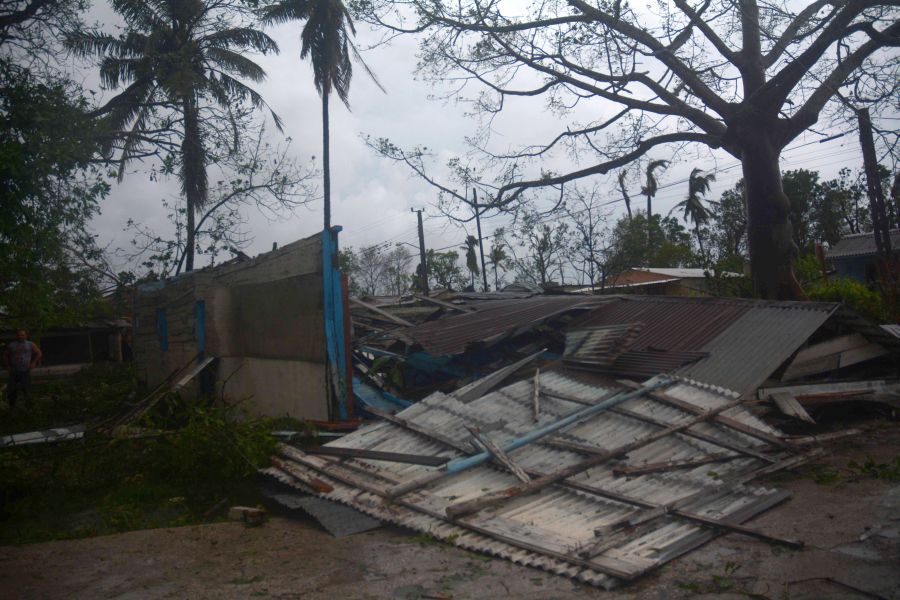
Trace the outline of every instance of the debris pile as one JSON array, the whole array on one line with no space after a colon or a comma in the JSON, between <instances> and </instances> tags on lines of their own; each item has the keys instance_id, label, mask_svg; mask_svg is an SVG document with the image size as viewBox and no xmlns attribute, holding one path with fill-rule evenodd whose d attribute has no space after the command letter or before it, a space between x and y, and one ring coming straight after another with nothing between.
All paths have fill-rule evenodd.
<instances>
[{"instance_id":1,"label":"debris pile","mask_svg":"<svg viewBox=\"0 0 900 600\"><path fill-rule=\"evenodd\" d=\"M712 386L660 377L645 384L628 386L552 369L491 392L482 385L478 396L435 393L385 421L369 424L314 453L282 444L278 463L264 472L301 490L342 503L378 519L421 531L464 548L491 554L605 587L636 578L718 535L734 531L777 544L800 547L799 541L780 539L740 524L789 498L785 491L750 485L756 478L804 463L810 457L748 411L736 394Z\"/></svg>"}]
</instances>

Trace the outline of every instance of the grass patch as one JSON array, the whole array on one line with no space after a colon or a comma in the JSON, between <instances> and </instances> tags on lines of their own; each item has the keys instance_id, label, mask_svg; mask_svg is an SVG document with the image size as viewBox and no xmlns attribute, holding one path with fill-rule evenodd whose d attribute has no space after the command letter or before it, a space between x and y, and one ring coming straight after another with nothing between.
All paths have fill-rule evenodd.
<instances>
[{"instance_id":1,"label":"grass patch","mask_svg":"<svg viewBox=\"0 0 900 600\"><path fill-rule=\"evenodd\" d=\"M249 420L235 407L207 407L171 394L138 425L161 433L153 437L112 439L90 433L81 440L0 450L0 544L16 544L99 535L137 529L195 524L218 518L204 514L225 497L230 503L255 505L261 500L254 481L256 469L266 462L275 446L268 420ZM92 370L68 381L36 385L30 401L14 412L13 424L3 419L4 432L18 432L49 427L65 422L85 422L90 416L108 414L124 406L135 388L130 368Z\"/></svg>"}]
</instances>

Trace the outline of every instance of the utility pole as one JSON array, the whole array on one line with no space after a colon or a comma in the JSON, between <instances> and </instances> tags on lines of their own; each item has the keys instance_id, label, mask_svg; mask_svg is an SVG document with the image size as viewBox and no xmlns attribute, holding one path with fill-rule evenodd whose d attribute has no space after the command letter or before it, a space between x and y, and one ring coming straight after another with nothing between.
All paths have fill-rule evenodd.
<instances>
[{"instance_id":1,"label":"utility pole","mask_svg":"<svg viewBox=\"0 0 900 600\"><path fill-rule=\"evenodd\" d=\"M411 212L417 213L420 260L421 269L420 278L420 287L426 296L429 292L428 281L428 272L426 258L426 254L424 238L423 219L422 215L423 209L418 209L418 210L411 208Z\"/></svg>"},{"instance_id":2,"label":"utility pole","mask_svg":"<svg viewBox=\"0 0 900 600\"><path fill-rule=\"evenodd\" d=\"M878 174L878 164L873 139L872 127L868 108L862 108L857 111L860 141L861 145L867 182L867 189L870 202L877 253L889 265L892 261L892 253L890 233L885 209L884 194Z\"/></svg>"},{"instance_id":3,"label":"utility pole","mask_svg":"<svg viewBox=\"0 0 900 600\"><path fill-rule=\"evenodd\" d=\"M483 279L483 292L489 292L486 270L481 227L480 220L480 213L478 205L477 190L473 188L473 202L474 206L477 230L481 262L481 267Z\"/></svg>"}]
</instances>

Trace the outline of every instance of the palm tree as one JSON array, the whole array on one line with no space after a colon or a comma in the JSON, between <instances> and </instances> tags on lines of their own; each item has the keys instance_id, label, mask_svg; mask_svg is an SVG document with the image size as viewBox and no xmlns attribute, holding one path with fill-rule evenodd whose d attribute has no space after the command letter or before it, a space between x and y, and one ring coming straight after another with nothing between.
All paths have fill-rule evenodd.
<instances>
[{"instance_id":1,"label":"palm tree","mask_svg":"<svg viewBox=\"0 0 900 600\"><path fill-rule=\"evenodd\" d=\"M631 200L625 186L625 180L627 173L626 171L620 171L618 175L618 184L619 188L624 200L628 216L629 222L632 218Z\"/></svg>"},{"instance_id":2,"label":"palm tree","mask_svg":"<svg viewBox=\"0 0 900 600\"><path fill-rule=\"evenodd\" d=\"M472 235L468 235L463 246L459 247L466 251L466 266L470 273L472 287L474 288L475 282L475 278L480 272L476 250L478 247L478 239Z\"/></svg>"},{"instance_id":3,"label":"palm tree","mask_svg":"<svg viewBox=\"0 0 900 600\"><path fill-rule=\"evenodd\" d=\"M210 103L217 105L230 116L233 106L249 100L255 108L267 107L262 96L237 78L260 82L267 76L262 68L243 54L250 50L266 53L279 51L275 41L257 29L235 25L230 18L239 8L213 0L112 0L112 5L125 21L126 31L118 37L100 33L80 33L68 38L68 45L77 55L101 57L100 76L105 87L112 89L124 87L122 91L94 113L103 120L121 146L119 177L121 181L126 163L147 153L173 151L180 155L180 177L186 202L186 243L182 257L187 272L193 269L195 245L195 215L207 202L207 149L205 141L203 107ZM170 130L180 121L180 148L150 134L151 129ZM281 120L272 112L276 125L281 129ZM112 138L106 149L111 152Z\"/></svg>"},{"instance_id":4,"label":"palm tree","mask_svg":"<svg viewBox=\"0 0 900 600\"><path fill-rule=\"evenodd\" d=\"M701 196L705 196L710 189L711 182L715 181L715 173L705 173L699 168L693 168L688 181L689 186L687 198L673 207L671 212L681 207L685 221L693 222L701 256L705 256L700 229L701 225L705 224L711 217L710 211L703 203Z\"/></svg>"},{"instance_id":5,"label":"palm tree","mask_svg":"<svg viewBox=\"0 0 900 600\"><path fill-rule=\"evenodd\" d=\"M650 162L645 170L646 182L641 191L647 198L647 231L648 253L652 242L651 236L652 228L652 199L656 194L658 190L658 182L655 175L657 169L664 169L669 165L669 160L656 160Z\"/></svg>"},{"instance_id":6,"label":"palm tree","mask_svg":"<svg viewBox=\"0 0 900 600\"><path fill-rule=\"evenodd\" d=\"M375 77L362 60L357 49L350 39L356 32L349 13L341 0L281 0L262 9L261 18L264 24L278 24L299 20L306 21L301 33L301 60L309 57L313 68L315 86L322 100L324 228L329 231L331 224L329 118L329 96L334 91L349 110L349 89L352 76L351 54L357 59L376 84L383 90Z\"/></svg>"},{"instance_id":7,"label":"palm tree","mask_svg":"<svg viewBox=\"0 0 900 600\"><path fill-rule=\"evenodd\" d=\"M493 268L495 283L495 291L499 291L499 287L498 266L504 261L508 259L508 255L505 251L505 245L502 240L495 237L488 255L488 259Z\"/></svg>"}]
</instances>

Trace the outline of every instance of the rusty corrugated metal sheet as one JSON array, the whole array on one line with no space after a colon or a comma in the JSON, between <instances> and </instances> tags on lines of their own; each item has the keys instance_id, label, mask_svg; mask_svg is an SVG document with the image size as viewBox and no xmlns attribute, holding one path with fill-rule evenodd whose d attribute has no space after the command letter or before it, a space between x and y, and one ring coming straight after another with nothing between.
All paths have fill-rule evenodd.
<instances>
[{"instance_id":1,"label":"rusty corrugated metal sheet","mask_svg":"<svg viewBox=\"0 0 900 600\"><path fill-rule=\"evenodd\" d=\"M733 389L741 393L750 393L770 375L820 327L840 305L833 303L793 302L776 302L740 299L656 297L623 297L618 301L602 307L577 321L577 326L644 322L644 328L631 346L610 368L610 372L633 377L649 377L659 373L673 372L700 381Z\"/></svg>"},{"instance_id":2,"label":"rusty corrugated metal sheet","mask_svg":"<svg viewBox=\"0 0 900 600\"><path fill-rule=\"evenodd\" d=\"M565 348L563 358L564 364L576 366L581 365L590 366L611 366L618 356L631 347L635 338L643 327L643 323L626 323L626 324L596 327L570 328L566 331Z\"/></svg>"},{"instance_id":3,"label":"rusty corrugated metal sheet","mask_svg":"<svg viewBox=\"0 0 900 600\"><path fill-rule=\"evenodd\" d=\"M572 488L556 486L464 519L465 523L478 525L480 532L445 519L445 506L514 485L517 481L511 474L488 464L442 479L404 498L411 506L385 502L381 496L336 480L295 462L297 469L326 480L334 489L319 496L350 505L377 518L423 532L464 548L496 555L520 564L538 567L596 585L612 586L617 580L582 562L569 560L577 551L598 541L593 530L644 510ZM727 479L749 473L764 463L750 456L716 464L714 477L709 466L625 478L614 473L615 464L599 465L572 478L580 483L662 505L699 493L689 510L714 518L740 523L786 498L784 492L746 485L713 497ZM404 420L437 431L463 445L471 438L465 426L476 426L500 445L542 425L580 409L582 405L553 397L541 402L540 422L534 423L531 407L533 392L531 380L518 382L466 404L438 392L399 414ZM659 566L717 535L715 531L667 514L635 529L597 557L608 559L637 575ZM389 423L370 424L330 445L457 458L460 453ZM623 415L607 412L589 418L565 430L561 437L574 442L601 448L615 448L657 432L659 428ZM722 450L717 445L673 434L629 453L626 463L635 465L694 458ZM346 463L367 486L376 487L414 480L430 470L422 466L351 459ZM584 460L582 456L569 451L534 443L511 452L511 458L528 471L553 472ZM666 393L707 410L732 401L734 393L685 381L669 388ZM541 386L549 391L594 402L612 389L586 384L560 373L550 372L541 375ZM684 412L645 397L626 401L626 408L669 424L685 418ZM760 450L767 446L753 437L702 422L694 430L720 440ZM769 434L779 434L741 406L726 412L729 416ZM527 540L529 549L504 541L503 535L515 535ZM277 469L266 471L292 486L298 483ZM326 457L311 457L326 469L337 461Z\"/></svg>"},{"instance_id":4,"label":"rusty corrugated metal sheet","mask_svg":"<svg viewBox=\"0 0 900 600\"><path fill-rule=\"evenodd\" d=\"M622 297L578 321L577 326L613 325L634 322L643 322L645 327L633 342L632 348L638 350L650 347L659 350L682 350L697 351L723 331L739 317L752 308L754 303L714 298L692 298L636 296L632 297Z\"/></svg>"},{"instance_id":5,"label":"rusty corrugated metal sheet","mask_svg":"<svg viewBox=\"0 0 900 600\"><path fill-rule=\"evenodd\" d=\"M491 343L510 335L532 328L549 319L564 313L596 307L610 300L599 298L586 298L582 296L541 296L532 298L502 301L492 301L477 305L477 312L452 316L393 332L393 336L411 345L419 345L427 352L435 356L446 356L462 353L473 343Z\"/></svg>"}]
</instances>

